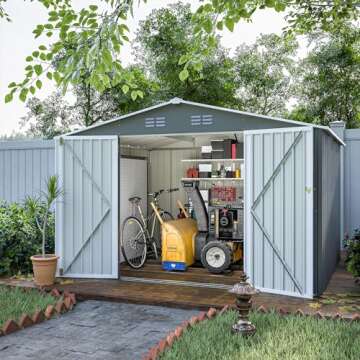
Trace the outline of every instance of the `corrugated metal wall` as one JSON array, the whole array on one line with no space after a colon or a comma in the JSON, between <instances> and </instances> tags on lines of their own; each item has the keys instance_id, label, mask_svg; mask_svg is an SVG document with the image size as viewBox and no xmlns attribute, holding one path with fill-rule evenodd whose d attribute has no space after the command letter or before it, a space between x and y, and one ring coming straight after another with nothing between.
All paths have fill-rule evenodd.
<instances>
[{"instance_id":1,"label":"corrugated metal wall","mask_svg":"<svg viewBox=\"0 0 360 360\"><path fill-rule=\"evenodd\" d=\"M54 140L31 140L27 141L23 140L21 141L8 141L0 142L0 199L9 202L20 202L24 200L26 196L39 196L46 187L46 179L55 173L54 154Z\"/></svg>"},{"instance_id":2,"label":"corrugated metal wall","mask_svg":"<svg viewBox=\"0 0 360 360\"><path fill-rule=\"evenodd\" d=\"M360 228L360 168L359 164L360 148L360 129L345 129L345 139L346 145L344 149L345 154L344 167L344 231L351 236L356 228Z\"/></svg>"},{"instance_id":3,"label":"corrugated metal wall","mask_svg":"<svg viewBox=\"0 0 360 360\"><path fill-rule=\"evenodd\" d=\"M339 241L340 237L340 153L341 147L337 141L326 131L319 129L315 129L315 175L315 182L316 192L314 208L315 206L315 222L314 233L315 237L314 250L315 261L314 286L316 294L321 294L325 289L335 269L339 255L340 245Z\"/></svg>"},{"instance_id":4,"label":"corrugated metal wall","mask_svg":"<svg viewBox=\"0 0 360 360\"><path fill-rule=\"evenodd\" d=\"M308 128L303 131L283 130L245 133L245 263L246 271L255 286L265 291L307 297L313 297L313 285L312 248L313 244L312 227L312 196L312 147L313 143L312 130Z\"/></svg>"},{"instance_id":5,"label":"corrugated metal wall","mask_svg":"<svg viewBox=\"0 0 360 360\"><path fill-rule=\"evenodd\" d=\"M175 218L178 212L178 208L176 203L178 199L184 203L187 203L187 197L181 185L181 178L185 176L186 169L192 164L180 161L183 159L187 159L198 158L200 155L200 150L196 148L191 149L155 150L150 151L150 169L149 190L152 192L160 189L179 188L179 192L174 192L170 194L162 194L160 200L160 205L163 209L171 212Z\"/></svg>"},{"instance_id":6,"label":"corrugated metal wall","mask_svg":"<svg viewBox=\"0 0 360 360\"><path fill-rule=\"evenodd\" d=\"M117 278L118 274L118 155L118 137L103 137L65 137L56 141L56 158L57 172L63 185L64 193L64 198L56 203L56 249L60 259L59 267L63 275L73 277Z\"/></svg>"}]
</instances>

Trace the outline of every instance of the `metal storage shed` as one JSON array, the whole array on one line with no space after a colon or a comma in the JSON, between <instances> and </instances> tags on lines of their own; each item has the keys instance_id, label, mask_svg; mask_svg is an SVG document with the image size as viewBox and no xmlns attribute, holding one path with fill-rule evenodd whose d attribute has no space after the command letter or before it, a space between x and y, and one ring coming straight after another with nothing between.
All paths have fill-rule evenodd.
<instances>
[{"instance_id":1,"label":"metal storage shed","mask_svg":"<svg viewBox=\"0 0 360 360\"><path fill-rule=\"evenodd\" d=\"M161 141L169 143L193 136L242 133L245 147L244 161L245 165L244 195L245 203L244 267L252 282L256 287L265 292L311 298L324 290L337 262L340 242L340 191L339 184L340 148L343 144L329 128L186 101L176 98L170 101L74 132L56 139L56 169L62 181L65 192L64 199L56 204L56 250L61 259L59 263L59 274L68 277L119 278L118 240L119 236L119 189L122 175L120 171L120 147L132 140L137 144ZM165 174L174 171L174 165L160 159ZM122 152L134 155L142 155L142 149L123 149Z\"/></svg>"}]
</instances>

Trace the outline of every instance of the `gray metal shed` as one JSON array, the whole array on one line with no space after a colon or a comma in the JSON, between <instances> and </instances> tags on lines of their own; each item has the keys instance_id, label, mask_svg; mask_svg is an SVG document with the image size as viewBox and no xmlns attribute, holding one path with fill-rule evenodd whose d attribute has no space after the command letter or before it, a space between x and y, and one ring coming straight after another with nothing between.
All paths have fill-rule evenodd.
<instances>
[{"instance_id":1,"label":"gray metal shed","mask_svg":"<svg viewBox=\"0 0 360 360\"><path fill-rule=\"evenodd\" d=\"M176 98L167 102L82 129L56 139L56 169L61 178L65 191L64 200L57 202L56 233L56 252L60 255L59 272L62 276L101 278L119 278L118 242L120 217L124 207L119 208L119 195L126 169L121 169L121 155L143 156L150 160L148 187L153 188L179 182L183 170L180 160L195 154L197 150L194 145L212 137L237 135L245 143L244 163L245 167L244 186L245 213L244 226L244 267L252 282L256 287L265 292L311 298L324 290L337 262L340 240L340 189L339 185L340 167L340 147L344 144L329 128L186 101ZM173 207L175 198L170 198L165 206Z\"/></svg>"}]
</instances>

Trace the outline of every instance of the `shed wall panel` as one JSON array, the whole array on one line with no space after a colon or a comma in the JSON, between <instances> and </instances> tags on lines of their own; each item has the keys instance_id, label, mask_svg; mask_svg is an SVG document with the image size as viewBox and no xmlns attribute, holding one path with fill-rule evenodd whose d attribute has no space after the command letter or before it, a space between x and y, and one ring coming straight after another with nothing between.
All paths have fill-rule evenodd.
<instances>
[{"instance_id":1,"label":"shed wall panel","mask_svg":"<svg viewBox=\"0 0 360 360\"><path fill-rule=\"evenodd\" d=\"M315 292L320 295L325 289L332 275L335 270L339 255L340 247L339 238L340 240L340 146L328 133L319 129L315 129L315 146L317 168L315 172L316 178L317 199L315 216L317 225L315 231L316 242L315 243L315 259L316 269L314 281L315 281Z\"/></svg>"},{"instance_id":2,"label":"shed wall panel","mask_svg":"<svg viewBox=\"0 0 360 360\"><path fill-rule=\"evenodd\" d=\"M0 199L9 202L22 202L28 196L40 196L42 191L46 190L46 181L50 176L55 174L54 155L54 140L33 140L31 141L8 141L0 143Z\"/></svg>"}]
</instances>

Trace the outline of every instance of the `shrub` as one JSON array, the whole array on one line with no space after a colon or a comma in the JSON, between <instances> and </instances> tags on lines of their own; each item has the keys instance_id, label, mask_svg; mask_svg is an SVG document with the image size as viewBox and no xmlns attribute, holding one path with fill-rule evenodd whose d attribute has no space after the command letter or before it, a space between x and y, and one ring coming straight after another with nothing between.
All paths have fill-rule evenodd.
<instances>
[{"instance_id":1,"label":"shrub","mask_svg":"<svg viewBox=\"0 0 360 360\"><path fill-rule=\"evenodd\" d=\"M353 277L360 277L360 229L356 229L355 232L354 237L346 241L347 256L345 261L347 270L355 276Z\"/></svg>"},{"instance_id":2,"label":"shrub","mask_svg":"<svg viewBox=\"0 0 360 360\"><path fill-rule=\"evenodd\" d=\"M41 253L42 236L36 224L35 218L31 214L29 210L25 204L14 203L10 204L2 202L0 205L0 275L12 275L20 273L25 274L32 272L32 266L30 256ZM49 225L47 237L47 250L50 254L54 252L55 220L53 212L49 218ZM39 204L39 212L45 212L45 204Z\"/></svg>"}]
</instances>

